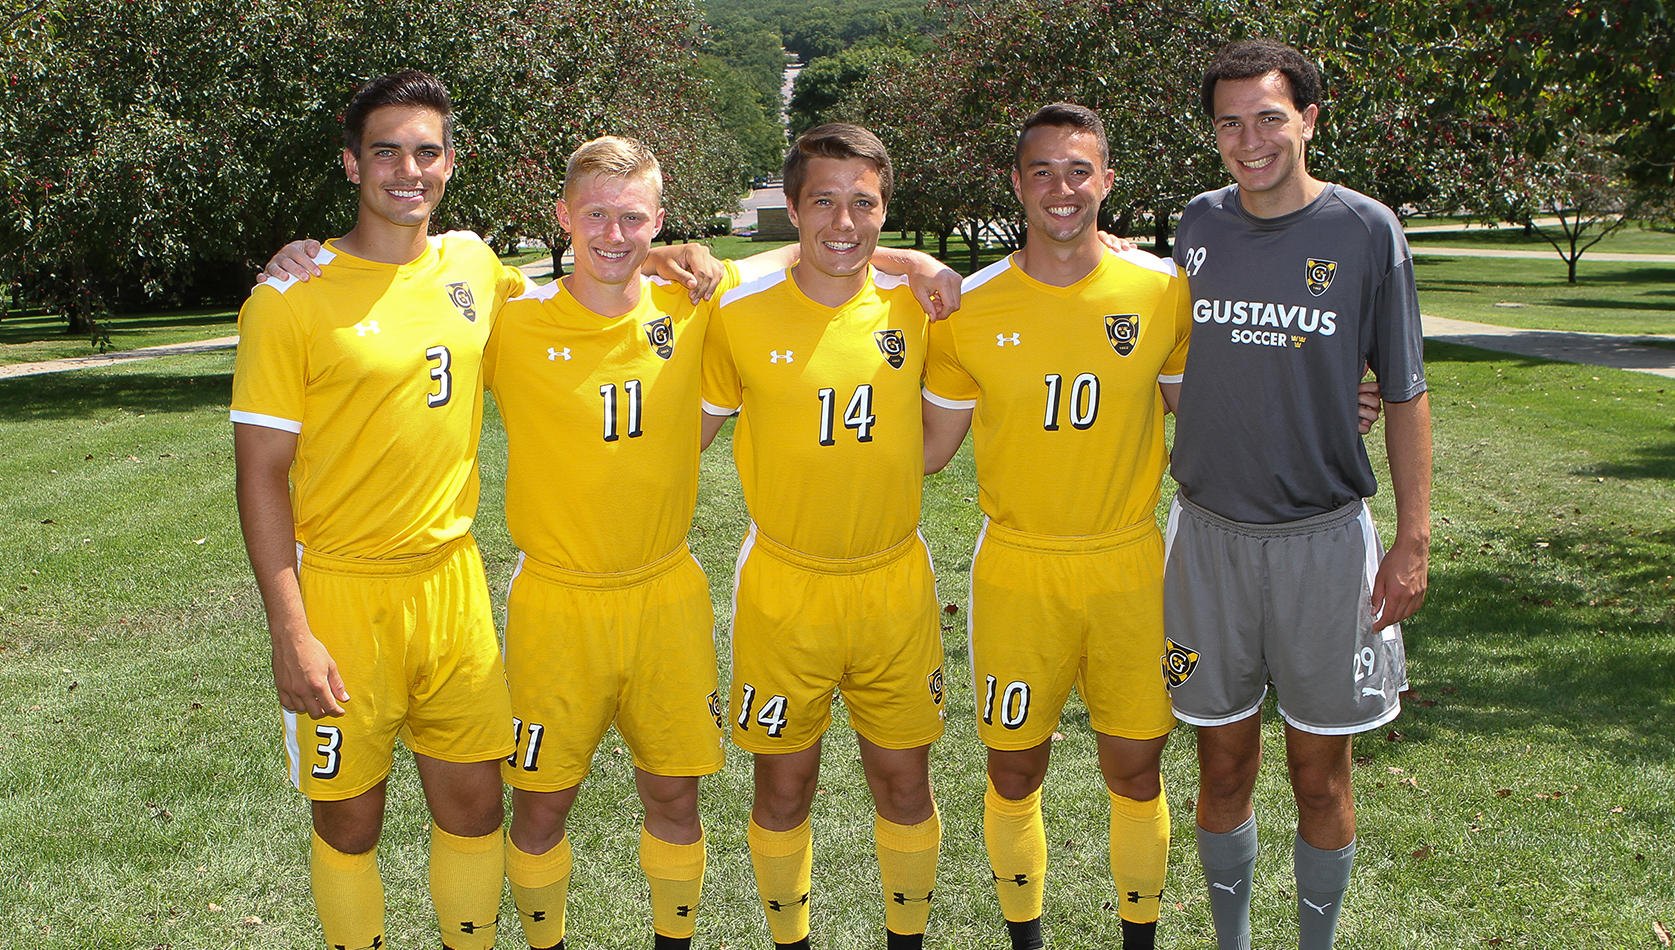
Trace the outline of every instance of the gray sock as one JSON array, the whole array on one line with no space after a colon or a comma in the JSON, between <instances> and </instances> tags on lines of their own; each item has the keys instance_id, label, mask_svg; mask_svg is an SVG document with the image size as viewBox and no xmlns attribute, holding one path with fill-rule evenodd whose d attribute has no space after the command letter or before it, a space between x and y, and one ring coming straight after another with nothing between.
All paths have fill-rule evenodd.
<instances>
[{"instance_id":1,"label":"gray sock","mask_svg":"<svg viewBox=\"0 0 1675 950\"><path fill-rule=\"evenodd\" d=\"M1355 849L1354 840L1339 850L1327 851L1314 848L1298 836L1295 842L1294 864L1298 891L1299 950L1331 950L1344 894L1349 882Z\"/></svg>"},{"instance_id":2,"label":"gray sock","mask_svg":"<svg viewBox=\"0 0 1675 950\"><path fill-rule=\"evenodd\" d=\"M1206 880L1219 950L1251 950L1250 916L1253 871L1258 851L1257 830L1253 816L1231 831L1217 834L1197 827L1197 845Z\"/></svg>"}]
</instances>

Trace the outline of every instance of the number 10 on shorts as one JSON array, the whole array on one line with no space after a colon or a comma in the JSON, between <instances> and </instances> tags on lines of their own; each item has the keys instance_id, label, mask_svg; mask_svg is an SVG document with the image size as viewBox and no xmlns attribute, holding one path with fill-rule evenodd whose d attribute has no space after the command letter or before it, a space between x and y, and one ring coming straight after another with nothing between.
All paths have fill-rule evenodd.
<instances>
[{"instance_id":1,"label":"number 10 on shorts","mask_svg":"<svg viewBox=\"0 0 1675 950\"><path fill-rule=\"evenodd\" d=\"M783 695L776 695L766 701L755 715L754 722L766 728L767 736L776 738L780 737L788 721L786 714L789 701ZM756 691L752 685L742 684L742 709L736 721L741 730L748 731L751 723Z\"/></svg>"},{"instance_id":2,"label":"number 10 on shorts","mask_svg":"<svg viewBox=\"0 0 1675 950\"><path fill-rule=\"evenodd\" d=\"M998 680L994 675L987 675L984 705L982 718L985 724L994 725L997 710L1002 727L1013 730L1020 728L1028 718L1030 691L1027 683L1013 680L999 695L998 711L996 707Z\"/></svg>"}]
</instances>

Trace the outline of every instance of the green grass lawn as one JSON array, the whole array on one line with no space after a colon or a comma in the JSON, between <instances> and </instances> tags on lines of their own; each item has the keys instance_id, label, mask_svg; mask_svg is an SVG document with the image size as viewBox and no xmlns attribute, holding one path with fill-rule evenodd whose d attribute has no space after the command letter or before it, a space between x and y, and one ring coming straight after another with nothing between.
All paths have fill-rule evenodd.
<instances>
[{"instance_id":1,"label":"green grass lawn","mask_svg":"<svg viewBox=\"0 0 1675 950\"><path fill-rule=\"evenodd\" d=\"M1675 709L1668 676L1675 667L1675 388L1654 377L1434 345L1426 347L1437 437L1432 584L1427 605L1406 627L1414 696L1393 726L1356 740L1360 852L1339 946L1359 948L1654 947L1652 921L1675 923L1675 768L1670 755ZM264 623L235 522L228 401L232 354L217 353L0 382L7 451L0 455L0 515L9 532L0 560L0 796L0 926L7 946L313 948L318 945L307 886L307 809L284 782ZM963 629L970 546L979 522L968 446L948 471L926 481L925 528L939 571L948 658L949 730L932 755L946 832L930 947L995 947L1002 932L981 845L982 758L973 727ZM1114 947L1120 938L1104 848L1108 816L1084 709L1067 707L1045 798L1052 873L1046 902L1049 946ZM613 733L603 745L571 821L576 858L570 923L573 946L639 948L649 944L630 762ZM816 800L816 947L876 947L881 919L866 789L840 712ZM697 947L765 947L767 934L753 895L743 830L750 786L748 760L732 750L727 770L703 785L711 861ZM435 946L425 887L425 819L410 763L396 765L382 853L392 947ZM1160 947L1199 950L1213 938L1192 840L1192 730L1181 728L1166 750L1165 770L1175 829ZM1268 761L1257 789L1262 836L1254 920L1259 947L1291 943L1290 809L1271 709ZM693 546L713 582L723 654L731 565L746 518L724 435L707 454ZM480 539L498 598L513 561L501 511L505 438L491 405L485 424ZM509 902L500 946L520 945ZM1393 525L1387 488L1373 504L1382 524Z\"/></svg>"},{"instance_id":2,"label":"green grass lawn","mask_svg":"<svg viewBox=\"0 0 1675 950\"><path fill-rule=\"evenodd\" d=\"M1470 248L1497 248L1553 252L1552 245L1538 234L1525 235L1524 229L1518 225L1504 225L1493 229L1475 227L1464 231L1409 234L1410 244ZM1675 231L1668 229L1650 229L1631 224L1593 246L1582 258L1582 263L1587 263L1589 253L1624 253L1675 254ZM1547 230L1565 243L1561 230L1549 226ZM1420 226L1429 222L1409 221L1410 225ZM1584 244L1595 232L1585 232Z\"/></svg>"},{"instance_id":3,"label":"green grass lawn","mask_svg":"<svg viewBox=\"0 0 1675 950\"><path fill-rule=\"evenodd\" d=\"M1581 259L1578 284L1567 284L1565 267L1556 260L1416 256L1414 266L1422 312L1431 315L1519 328L1645 335L1675 335L1675 264L1616 263Z\"/></svg>"}]
</instances>

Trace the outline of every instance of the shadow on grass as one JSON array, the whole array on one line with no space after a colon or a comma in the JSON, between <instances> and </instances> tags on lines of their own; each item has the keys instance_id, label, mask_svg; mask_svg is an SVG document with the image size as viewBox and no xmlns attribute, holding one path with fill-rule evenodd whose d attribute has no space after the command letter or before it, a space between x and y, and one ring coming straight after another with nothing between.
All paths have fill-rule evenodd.
<instances>
[{"instance_id":1,"label":"shadow on grass","mask_svg":"<svg viewBox=\"0 0 1675 950\"><path fill-rule=\"evenodd\" d=\"M84 372L68 372L0 380L0 417L17 421L85 418L118 408L152 412L184 412L230 404L232 374L218 373L195 376L142 373L89 375Z\"/></svg>"},{"instance_id":2,"label":"shadow on grass","mask_svg":"<svg viewBox=\"0 0 1675 950\"><path fill-rule=\"evenodd\" d=\"M237 311L222 307L126 315L113 315L103 322L117 341L130 332L157 330L179 329L235 323ZM33 314L27 317L0 320L0 346L68 339L86 339L86 334L71 334L67 332L67 323L58 316Z\"/></svg>"},{"instance_id":3,"label":"shadow on grass","mask_svg":"<svg viewBox=\"0 0 1675 950\"><path fill-rule=\"evenodd\" d=\"M1639 299L1597 299L1575 298L1557 298L1544 301L1539 305L1570 308L1664 311L1675 313L1675 301L1651 301Z\"/></svg>"},{"instance_id":4,"label":"shadow on grass","mask_svg":"<svg viewBox=\"0 0 1675 950\"><path fill-rule=\"evenodd\" d=\"M1492 535L1478 547L1433 550L1434 577L1419 623L1411 624L1408 647L1415 688L1439 706L1411 708L1402 730L1414 741L1423 741L1430 727L1489 737L1537 728L1567 733L1578 747L1591 748L1623 764L1667 760L1669 735L1675 734L1675 700L1668 687L1668 671L1675 667L1675 614L1663 583L1675 560L1675 537L1565 528L1541 535L1505 532ZM1459 692L1439 696L1444 685Z\"/></svg>"},{"instance_id":5,"label":"shadow on grass","mask_svg":"<svg viewBox=\"0 0 1675 950\"><path fill-rule=\"evenodd\" d=\"M1583 469L1575 470L1578 475L1626 479L1656 479L1675 480L1675 441L1664 444L1644 447L1635 451L1636 460L1605 462Z\"/></svg>"}]
</instances>

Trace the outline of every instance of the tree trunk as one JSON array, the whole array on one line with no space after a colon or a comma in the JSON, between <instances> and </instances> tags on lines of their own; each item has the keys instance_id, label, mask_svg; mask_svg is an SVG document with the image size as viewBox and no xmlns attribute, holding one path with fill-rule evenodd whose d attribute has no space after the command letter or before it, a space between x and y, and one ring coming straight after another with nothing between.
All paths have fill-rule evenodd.
<instances>
[{"instance_id":1,"label":"tree trunk","mask_svg":"<svg viewBox=\"0 0 1675 950\"><path fill-rule=\"evenodd\" d=\"M914 249L922 250L924 246L924 232L922 229L914 231Z\"/></svg>"},{"instance_id":2,"label":"tree trunk","mask_svg":"<svg viewBox=\"0 0 1675 950\"><path fill-rule=\"evenodd\" d=\"M1134 213L1132 208L1126 208L1118 218L1115 224L1115 234L1120 237L1128 237L1131 231Z\"/></svg>"},{"instance_id":3,"label":"tree trunk","mask_svg":"<svg viewBox=\"0 0 1675 950\"><path fill-rule=\"evenodd\" d=\"M1159 211L1154 215L1155 230L1155 237L1154 252L1158 257L1165 258L1170 257L1170 235L1169 218L1166 212Z\"/></svg>"},{"instance_id":4,"label":"tree trunk","mask_svg":"<svg viewBox=\"0 0 1675 950\"><path fill-rule=\"evenodd\" d=\"M938 258L942 260L946 260L948 253L948 242L951 231L939 229L937 233L939 243Z\"/></svg>"},{"instance_id":5,"label":"tree trunk","mask_svg":"<svg viewBox=\"0 0 1675 950\"><path fill-rule=\"evenodd\" d=\"M979 268L979 240L978 235L982 224L977 221L972 221L967 236L969 252L969 268L971 273L975 273Z\"/></svg>"}]
</instances>

